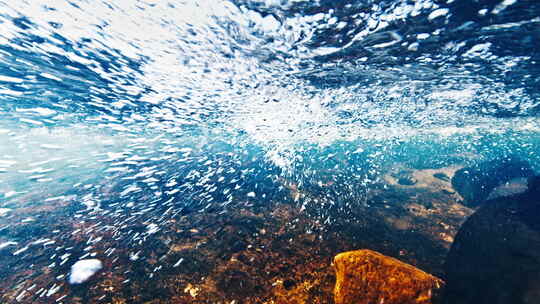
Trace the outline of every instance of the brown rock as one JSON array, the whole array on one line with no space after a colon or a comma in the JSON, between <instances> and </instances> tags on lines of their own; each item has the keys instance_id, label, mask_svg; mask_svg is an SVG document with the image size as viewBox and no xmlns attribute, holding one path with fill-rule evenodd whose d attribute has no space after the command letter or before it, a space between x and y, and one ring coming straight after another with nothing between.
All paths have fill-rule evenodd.
<instances>
[{"instance_id":1,"label":"brown rock","mask_svg":"<svg viewBox=\"0 0 540 304\"><path fill-rule=\"evenodd\" d=\"M432 290L440 288L443 282L439 279L412 266L395 259L370 250L358 250L338 254L334 259L334 264L336 271L336 283L334 291L334 299L336 304L413 304L431 304Z\"/></svg>"}]
</instances>

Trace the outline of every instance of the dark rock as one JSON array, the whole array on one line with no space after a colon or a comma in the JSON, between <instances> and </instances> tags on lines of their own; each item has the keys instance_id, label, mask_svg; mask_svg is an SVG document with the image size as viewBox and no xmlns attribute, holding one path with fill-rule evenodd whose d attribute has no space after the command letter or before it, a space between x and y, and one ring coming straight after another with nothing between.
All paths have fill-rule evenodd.
<instances>
[{"instance_id":1,"label":"dark rock","mask_svg":"<svg viewBox=\"0 0 540 304\"><path fill-rule=\"evenodd\" d=\"M406 185L410 186L411 185L415 185L417 182L417 180L412 177L403 177L398 179L398 183L401 185Z\"/></svg>"},{"instance_id":2,"label":"dark rock","mask_svg":"<svg viewBox=\"0 0 540 304\"><path fill-rule=\"evenodd\" d=\"M531 194L532 195L535 193L540 193L540 176L533 176L528 179L528 185L529 191Z\"/></svg>"},{"instance_id":3,"label":"dark rock","mask_svg":"<svg viewBox=\"0 0 540 304\"><path fill-rule=\"evenodd\" d=\"M456 172L451 181L453 187L464 199L463 203L470 207L476 207L486 200L493 189L515 178L528 177L533 176L534 173L528 162L512 157L508 158L498 159L487 162L483 162L473 166L460 169Z\"/></svg>"},{"instance_id":4,"label":"dark rock","mask_svg":"<svg viewBox=\"0 0 540 304\"><path fill-rule=\"evenodd\" d=\"M417 180L413 177L412 172L405 170L393 175L395 177L398 179L398 184L403 185L409 186L414 185L417 183Z\"/></svg>"},{"instance_id":5,"label":"dark rock","mask_svg":"<svg viewBox=\"0 0 540 304\"><path fill-rule=\"evenodd\" d=\"M441 172L433 174L434 177L439 179L443 181L448 181L446 182L450 181L450 178L445 173Z\"/></svg>"},{"instance_id":6,"label":"dark rock","mask_svg":"<svg viewBox=\"0 0 540 304\"><path fill-rule=\"evenodd\" d=\"M446 194L451 194L449 195L454 194L455 194L455 191L450 190L446 189L442 189L441 191Z\"/></svg>"},{"instance_id":7,"label":"dark rock","mask_svg":"<svg viewBox=\"0 0 540 304\"><path fill-rule=\"evenodd\" d=\"M490 201L481 207L464 223L456 236L445 265L447 286L443 296L445 304L505 304L509 303L518 304L527 304L538 303L540 295L540 177L530 179L528 192L510 197L504 197Z\"/></svg>"},{"instance_id":8,"label":"dark rock","mask_svg":"<svg viewBox=\"0 0 540 304\"><path fill-rule=\"evenodd\" d=\"M296 285L295 282L289 279L288 279L284 281L283 282L283 286L286 290L290 290Z\"/></svg>"}]
</instances>

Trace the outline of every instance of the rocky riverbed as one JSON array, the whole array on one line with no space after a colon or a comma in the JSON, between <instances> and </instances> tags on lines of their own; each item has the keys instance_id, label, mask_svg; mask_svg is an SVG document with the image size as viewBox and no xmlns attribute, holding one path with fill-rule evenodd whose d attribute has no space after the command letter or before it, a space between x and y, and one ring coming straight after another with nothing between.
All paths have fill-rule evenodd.
<instances>
[{"instance_id":1,"label":"rocky riverbed","mask_svg":"<svg viewBox=\"0 0 540 304\"><path fill-rule=\"evenodd\" d=\"M290 194L290 200L276 201L249 199L226 209L180 214L155 227L149 222L129 223L119 227L113 214L97 214L92 221L80 219L76 208L64 201L34 209L14 210L1 218L0 243L14 242L0 249L4 265L1 271L0 294L3 303L274 303L333 303L333 290L336 280L332 260L340 252L359 249L371 249L396 258L437 276L442 276L445 257L460 226L473 210L459 203L461 198L452 188L450 180L457 167L417 170L395 166L370 189L365 200L344 207L328 206L323 215L317 202L320 194L302 190L290 181L282 183ZM68 284L69 268L81 257L101 260L102 268L82 284ZM123 237L128 229L144 237L133 236L137 243ZM33 238L35 243L25 249L19 241L24 238ZM38 218L40 221L25 221L24 218Z\"/></svg>"}]
</instances>

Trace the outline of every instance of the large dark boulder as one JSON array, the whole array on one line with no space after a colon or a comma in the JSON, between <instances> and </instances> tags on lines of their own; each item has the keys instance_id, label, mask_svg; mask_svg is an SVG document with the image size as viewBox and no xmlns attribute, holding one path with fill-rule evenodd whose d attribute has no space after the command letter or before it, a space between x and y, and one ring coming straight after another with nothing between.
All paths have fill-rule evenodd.
<instances>
[{"instance_id":1,"label":"large dark boulder","mask_svg":"<svg viewBox=\"0 0 540 304\"><path fill-rule=\"evenodd\" d=\"M482 206L462 225L448 254L445 267L447 283L443 298L443 304L535 304L540 303L540 178L536 177L529 180L529 191L523 194L492 200Z\"/></svg>"},{"instance_id":2,"label":"large dark boulder","mask_svg":"<svg viewBox=\"0 0 540 304\"><path fill-rule=\"evenodd\" d=\"M462 168L456 172L451 181L453 187L464 199L463 204L472 207L476 207L488 199L490 193L497 187L513 179L533 176L534 172L528 162L519 159L515 157L509 157L486 162L482 162L470 167Z\"/></svg>"}]
</instances>

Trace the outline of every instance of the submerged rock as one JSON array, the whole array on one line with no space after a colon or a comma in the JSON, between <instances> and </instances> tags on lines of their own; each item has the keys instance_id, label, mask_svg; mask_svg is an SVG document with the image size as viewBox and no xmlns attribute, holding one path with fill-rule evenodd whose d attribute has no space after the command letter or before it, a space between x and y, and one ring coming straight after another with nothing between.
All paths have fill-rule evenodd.
<instances>
[{"instance_id":1,"label":"submerged rock","mask_svg":"<svg viewBox=\"0 0 540 304\"><path fill-rule=\"evenodd\" d=\"M75 263L71 268L71 273L69 277L69 284L80 284L85 282L103 267L101 261L97 259L86 259L84 260L80 260Z\"/></svg>"},{"instance_id":2,"label":"submerged rock","mask_svg":"<svg viewBox=\"0 0 540 304\"><path fill-rule=\"evenodd\" d=\"M405 176L407 177L402 177L398 179L398 183L401 185L407 185L405 186L415 185L417 182L417 180L411 176Z\"/></svg>"},{"instance_id":3,"label":"submerged rock","mask_svg":"<svg viewBox=\"0 0 540 304\"><path fill-rule=\"evenodd\" d=\"M394 176L393 177L397 179L398 184L406 186L410 186L414 185L418 182L414 177L412 171L404 170L392 175Z\"/></svg>"},{"instance_id":4,"label":"submerged rock","mask_svg":"<svg viewBox=\"0 0 540 304\"><path fill-rule=\"evenodd\" d=\"M446 274L447 286L444 292L444 304L451 304L505 304L509 303L518 304L528 304L537 303L540 298L540 178L536 177L529 181L529 191L523 194L493 200L481 207L463 224L456 237L446 261Z\"/></svg>"},{"instance_id":5,"label":"submerged rock","mask_svg":"<svg viewBox=\"0 0 540 304\"><path fill-rule=\"evenodd\" d=\"M506 196L510 196L523 193L528 190L528 185L527 178L517 178L509 181L493 189L486 200L490 200Z\"/></svg>"},{"instance_id":6,"label":"submerged rock","mask_svg":"<svg viewBox=\"0 0 540 304\"><path fill-rule=\"evenodd\" d=\"M512 157L508 158L498 159L487 162L483 162L473 166L460 169L456 172L451 181L453 187L464 199L463 203L470 207L475 207L487 200L491 192L497 187L513 179L533 176L534 173L528 162Z\"/></svg>"},{"instance_id":7,"label":"submerged rock","mask_svg":"<svg viewBox=\"0 0 540 304\"><path fill-rule=\"evenodd\" d=\"M438 172L432 175L434 176L434 177L439 179L443 181L449 182L450 181L450 177L448 177L448 175L443 172Z\"/></svg>"},{"instance_id":8,"label":"submerged rock","mask_svg":"<svg viewBox=\"0 0 540 304\"><path fill-rule=\"evenodd\" d=\"M351 303L360 304L382 303L387 304L431 303L432 290L437 289L443 284L441 280L410 265L395 259L370 250L358 250L338 254L334 259L336 274L336 283L334 293L335 304L347 304Z\"/></svg>"}]
</instances>

